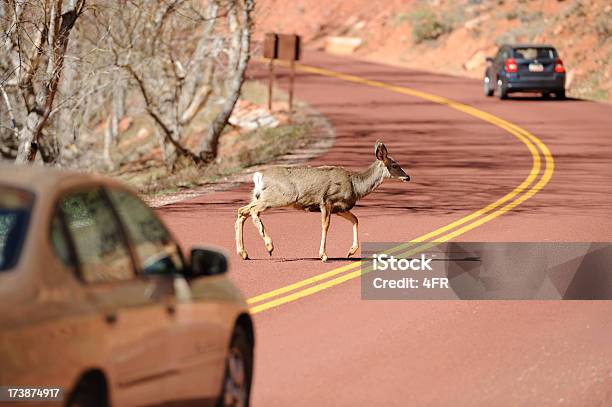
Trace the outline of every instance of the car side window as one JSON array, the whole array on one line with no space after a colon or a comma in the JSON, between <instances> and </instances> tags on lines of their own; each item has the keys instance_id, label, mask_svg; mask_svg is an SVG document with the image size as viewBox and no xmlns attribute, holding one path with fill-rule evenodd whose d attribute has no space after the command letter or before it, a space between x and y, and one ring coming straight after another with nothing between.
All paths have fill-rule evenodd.
<instances>
[{"instance_id":1,"label":"car side window","mask_svg":"<svg viewBox=\"0 0 612 407\"><path fill-rule=\"evenodd\" d=\"M67 237L62 226L62 221L58 212L53 217L51 222L50 235L50 239L51 245L54 251L57 256L66 266L73 267L74 265L72 257L70 252L70 248Z\"/></svg>"},{"instance_id":2,"label":"car side window","mask_svg":"<svg viewBox=\"0 0 612 407\"><path fill-rule=\"evenodd\" d=\"M126 191L111 188L108 193L126 229L143 271L144 275L157 274L172 274L181 272L183 268L183 262L178 245L174 241L166 228L158 219L150 208L138 198Z\"/></svg>"},{"instance_id":3,"label":"car side window","mask_svg":"<svg viewBox=\"0 0 612 407\"><path fill-rule=\"evenodd\" d=\"M129 251L117 219L101 188L92 189L68 194L60 199L60 208L73 242L82 277L87 282L108 282L128 280L134 278L134 270Z\"/></svg>"}]
</instances>

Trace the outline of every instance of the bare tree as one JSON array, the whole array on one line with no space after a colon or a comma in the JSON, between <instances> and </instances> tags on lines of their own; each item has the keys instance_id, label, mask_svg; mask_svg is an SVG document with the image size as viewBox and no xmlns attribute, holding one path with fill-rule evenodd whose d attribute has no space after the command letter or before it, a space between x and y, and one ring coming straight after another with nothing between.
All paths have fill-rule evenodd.
<instances>
[{"instance_id":1,"label":"bare tree","mask_svg":"<svg viewBox=\"0 0 612 407\"><path fill-rule=\"evenodd\" d=\"M177 158L186 157L197 164L208 161L216 156L218 139L239 96L249 55L249 49L252 0L210 0L206 2L191 0L175 0L160 2L134 0L121 7L108 6L97 20L108 29L109 44L115 66L122 68L140 94L147 114L153 119L164 142L169 144L176 155L166 154L168 161L174 162ZM200 112L214 115L210 128L198 151L193 151L186 146L185 131Z\"/></svg>"},{"instance_id":2,"label":"bare tree","mask_svg":"<svg viewBox=\"0 0 612 407\"><path fill-rule=\"evenodd\" d=\"M61 0L2 1L2 28L4 39L0 81L7 110L12 117L12 129L3 138L14 144L17 136L18 148L16 154L16 161L21 163L34 161L39 147L44 150L42 156L46 162L53 162L57 157L57 143L52 133L45 133L63 71L65 55L71 33L77 20L83 13L85 6L85 0L71 0L66 2ZM2 152L11 155L10 147ZM52 139L41 140L43 135ZM7 88L11 91L12 97L8 95Z\"/></svg>"},{"instance_id":3,"label":"bare tree","mask_svg":"<svg viewBox=\"0 0 612 407\"><path fill-rule=\"evenodd\" d=\"M0 45L0 155L24 162L33 160L39 151L44 162L62 165L114 169L113 148L119 136L119 124L122 116L147 114L153 121L165 162L170 167L185 157L185 163L206 163L216 157L218 142L240 93L248 60L253 0L89 0L85 9L85 0L0 0L0 28L3 33ZM207 126L202 140L193 140L194 128L200 135L202 126Z\"/></svg>"}]
</instances>

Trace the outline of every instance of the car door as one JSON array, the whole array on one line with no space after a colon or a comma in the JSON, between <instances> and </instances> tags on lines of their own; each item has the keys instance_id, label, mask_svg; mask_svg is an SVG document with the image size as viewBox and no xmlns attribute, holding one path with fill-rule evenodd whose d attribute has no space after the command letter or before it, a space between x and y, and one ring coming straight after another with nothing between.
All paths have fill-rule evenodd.
<instances>
[{"instance_id":1,"label":"car door","mask_svg":"<svg viewBox=\"0 0 612 407\"><path fill-rule=\"evenodd\" d=\"M59 210L68 232L78 265L78 274L86 292L99 310L99 316L107 327L102 341L104 349L98 349L108 355L109 377L115 404L123 406L156 404L165 396L161 386L167 376L173 374L173 366L169 363L168 338L171 317L164 301L172 291L172 285L163 279L142 278L136 274L135 262L123 229L105 192L101 187L78 188L65 194L59 200Z\"/></svg>"},{"instance_id":2,"label":"car door","mask_svg":"<svg viewBox=\"0 0 612 407\"><path fill-rule=\"evenodd\" d=\"M216 302L192 302L192 295L190 286L183 276L184 262L179 247L166 228L150 208L139 199L127 191L116 188L109 188L108 192L127 230L142 268L141 272L148 275L164 276L173 282L174 289L175 313L173 317L170 341L171 362L176 370L176 374L167 377L166 391L169 398L188 400L204 399L208 400L219 395L227 338L223 334L227 329L222 322L225 317Z\"/></svg>"}]
</instances>

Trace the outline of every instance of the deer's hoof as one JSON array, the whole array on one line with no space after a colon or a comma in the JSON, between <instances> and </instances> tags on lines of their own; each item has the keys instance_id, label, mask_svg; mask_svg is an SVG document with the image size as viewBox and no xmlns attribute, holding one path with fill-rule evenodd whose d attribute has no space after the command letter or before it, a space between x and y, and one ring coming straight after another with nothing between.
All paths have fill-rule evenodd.
<instances>
[{"instance_id":1,"label":"deer's hoof","mask_svg":"<svg viewBox=\"0 0 612 407\"><path fill-rule=\"evenodd\" d=\"M359 247L351 247L348 252L347 257L348 258L349 258L357 252L358 248Z\"/></svg>"},{"instance_id":2,"label":"deer's hoof","mask_svg":"<svg viewBox=\"0 0 612 407\"><path fill-rule=\"evenodd\" d=\"M269 254L269 256L272 256L272 253L274 249L272 242L269 242L265 244L267 250Z\"/></svg>"},{"instance_id":3,"label":"deer's hoof","mask_svg":"<svg viewBox=\"0 0 612 407\"><path fill-rule=\"evenodd\" d=\"M247 252L243 250L243 251L238 252L238 255L244 260L248 260L249 258Z\"/></svg>"},{"instance_id":4,"label":"deer's hoof","mask_svg":"<svg viewBox=\"0 0 612 407\"><path fill-rule=\"evenodd\" d=\"M326 254L321 254L323 255L320 255L321 260L324 262L325 262L329 259L328 258Z\"/></svg>"}]
</instances>

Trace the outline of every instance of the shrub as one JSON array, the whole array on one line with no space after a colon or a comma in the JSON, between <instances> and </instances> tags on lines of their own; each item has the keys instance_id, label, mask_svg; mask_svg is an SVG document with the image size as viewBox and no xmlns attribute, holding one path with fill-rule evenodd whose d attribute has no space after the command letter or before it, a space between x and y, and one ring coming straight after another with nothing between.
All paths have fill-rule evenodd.
<instances>
[{"instance_id":1,"label":"shrub","mask_svg":"<svg viewBox=\"0 0 612 407\"><path fill-rule=\"evenodd\" d=\"M397 26L401 25L407 21L408 20L410 20L410 14L405 12L400 12L392 17L391 22L392 26Z\"/></svg>"},{"instance_id":2,"label":"shrub","mask_svg":"<svg viewBox=\"0 0 612 407\"><path fill-rule=\"evenodd\" d=\"M594 23L596 31L600 39L605 40L612 36L612 13L607 13L599 15L596 19Z\"/></svg>"},{"instance_id":3,"label":"shrub","mask_svg":"<svg viewBox=\"0 0 612 407\"><path fill-rule=\"evenodd\" d=\"M571 4L563 10L559 17L561 19L566 19L572 16L576 17L581 18L586 16L586 12L584 6L581 1L577 1Z\"/></svg>"},{"instance_id":4,"label":"shrub","mask_svg":"<svg viewBox=\"0 0 612 407\"><path fill-rule=\"evenodd\" d=\"M528 23L538 21L542 19L543 17L543 13L539 11L531 13L524 13L520 15L520 19L522 23Z\"/></svg>"},{"instance_id":5,"label":"shrub","mask_svg":"<svg viewBox=\"0 0 612 407\"><path fill-rule=\"evenodd\" d=\"M513 20L517 19L519 15L517 11L513 9L513 10L510 11L506 13L506 19L509 20Z\"/></svg>"},{"instance_id":6,"label":"shrub","mask_svg":"<svg viewBox=\"0 0 612 407\"><path fill-rule=\"evenodd\" d=\"M410 13L410 19L412 26L412 34L414 42L418 44L428 40L435 40L441 36L451 31L453 27L448 23L440 20L430 8L426 7L422 7Z\"/></svg>"},{"instance_id":7,"label":"shrub","mask_svg":"<svg viewBox=\"0 0 612 407\"><path fill-rule=\"evenodd\" d=\"M462 5L452 1L446 9L442 14L440 19L440 23L445 27L447 27L447 33L462 25L466 21L465 7Z\"/></svg>"}]
</instances>

